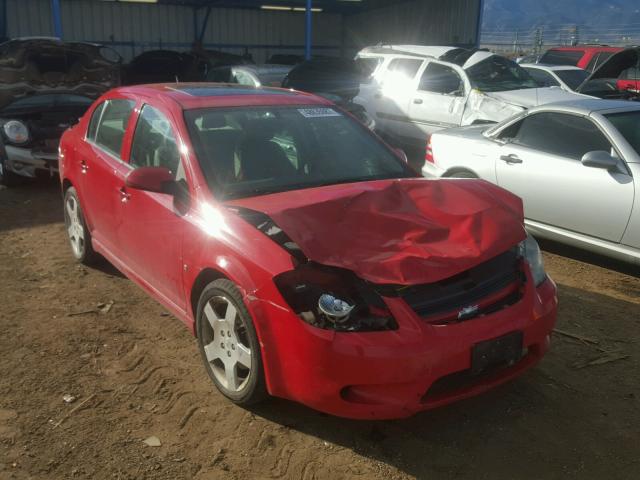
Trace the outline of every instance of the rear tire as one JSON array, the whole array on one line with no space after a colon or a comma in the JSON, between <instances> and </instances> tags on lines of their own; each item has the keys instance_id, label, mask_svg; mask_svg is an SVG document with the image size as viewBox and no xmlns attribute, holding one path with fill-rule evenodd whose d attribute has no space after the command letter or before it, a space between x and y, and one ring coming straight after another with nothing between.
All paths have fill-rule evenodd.
<instances>
[{"instance_id":1,"label":"rear tire","mask_svg":"<svg viewBox=\"0 0 640 480\"><path fill-rule=\"evenodd\" d=\"M225 279L218 279L208 284L202 293L197 307L196 328L199 350L207 373L219 391L237 405L247 406L255 404L267 398L260 346L252 319L242 299L242 295L234 283Z\"/></svg>"},{"instance_id":2,"label":"rear tire","mask_svg":"<svg viewBox=\"0 0 640 480\"><path fill-rule=\"evenodd\" d=\"M83 264L88 265L94 264L98 258L97 254L93 249L91 239L91 235L87 227L77 194L74 187L70 187L65 191L64 198L64 219L71 248L74 258Z\"/></svg>"}]
</instances>

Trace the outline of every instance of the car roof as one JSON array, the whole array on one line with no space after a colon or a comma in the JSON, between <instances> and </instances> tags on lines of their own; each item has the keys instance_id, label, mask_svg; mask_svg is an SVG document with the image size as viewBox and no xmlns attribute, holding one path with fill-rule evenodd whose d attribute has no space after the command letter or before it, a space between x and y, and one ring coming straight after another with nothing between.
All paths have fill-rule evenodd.
<instances>
[{"instance_id":1,"label":"car roof","mask_svg":"<svg viewBox=\"0 0 640 480\"><path fill-rule=\"evenodd\" d=\"M615 52L623 49L623 47L614 47L606 45L577 45L573 46L568 46L554 47L547 50L548 51L581 51L585 52L604 51L611 51Z\"/></svg>"},{"instance_id":2,"label":"car roof","mask_svg":"<svg viewBox=\"0 0 640 480\"><path fill-rule=\"evenodd\" d=\"M577 66L565 65L558 65L539 63L532 64L530 63L524 63L519 65L524 68L527 67L544 69L552 71L571 70L576 70L583 71L585 70Z\"/></svg>"},{"instance_id":3,"label":"car roof","mask_svg":"<svg viewBox=\"0 0 640 480\"><path fill-rule=\"evenodd\" d=\"M593 98L586 98L575 100L552 103L533 108L529 111L533 112L539 111L554 110L564 111L581 115L589 115L595 112L602 112L618 110L623 111L640 110L640 104L634 102L623 100L608 100Z\"/></svg>"},{"instance_id":4,"label":"car roof","mask_svg":"<svg viewBox=\"0 0 640 480\"><path fill-rule=\"evenodd\" d=\"M435 46L413 45L379 45L363 48L358 54L383 54L414 55L437 58L452 50L458 49L460 47L448 46Z\"/></svg>"},{"instance_id":5,"label":"car roof","mask_svg":"<svg viewBox=\"0 0 640 480\"><path fill-rule=\"evenodd\" d=\"M289 89L247 86L235 84L203 83L181 83L138 85L118 88L113 91L126 95L141 96L168 100L178 104L183 109L214 107L290 105L330 105L331 102L323 98L310 94Z\"/></svg>"}]
</instances>

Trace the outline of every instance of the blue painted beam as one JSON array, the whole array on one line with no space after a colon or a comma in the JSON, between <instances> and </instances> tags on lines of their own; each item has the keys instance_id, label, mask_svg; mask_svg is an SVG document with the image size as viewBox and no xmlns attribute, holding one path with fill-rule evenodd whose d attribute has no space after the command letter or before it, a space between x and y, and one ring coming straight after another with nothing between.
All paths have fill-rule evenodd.
<instances>
[{"instance_id":1,"label":"blue painted beam","mask_svg":"<svg viewBox=\"0 0 640 480\"><path fill-rule=\"evenodd\" d=\"M312 29L312 0L306 0L306 6L305 19L306 23L305 34L305 59L310 61L311 57Z\"/></svg>"},{"instance_id":2,"label":"blue painted beam","mask_svg":"<svg viewBox=\"0 0 640 480\"><path fill-rule=\"evenodd\" d=\"M476 48L480 48L482 23L484 11L484 0L478 0L478 12L476 26L476 39L475 37Z\"/></svg>"},{"instance_id":3,"label":"blue painted beam","mask_svg":"<svg viewBox=\"0 0 640 480\"><path fill-rule=\"evenodd\" d=\"M63 31L62 33L62 26L61 13L60 0L51 0L51 6L53 23L54 31L54 36L62 40Z\"/></svg>"}]
</instances>

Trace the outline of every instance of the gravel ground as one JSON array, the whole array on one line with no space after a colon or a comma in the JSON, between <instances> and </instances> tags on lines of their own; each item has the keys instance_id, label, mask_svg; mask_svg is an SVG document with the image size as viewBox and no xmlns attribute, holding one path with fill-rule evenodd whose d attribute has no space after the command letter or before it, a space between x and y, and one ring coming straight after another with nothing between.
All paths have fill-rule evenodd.
<instances>
[{"instance_id":1,"label":"gravel ground","mask_svg":"<svg viewBox=\"0 0 640 480\"><path fill-rule=\"evenodd\" d=\"M219 479L275 478L314 479L626 479L640 478L640 274L639 270L552 244L543 244L547 269L558 284L561 301L558 329L582 337L583 341L556 333L550 352L538 367L511 383L485 395L400 421L358 422L330 417L277 398L249 411L232 405L214 390L200 362L195 342L182 324L106 263L93 270L73 262L65 236L59 191L54 185L38 183L0 191L0 464L0 479ZM153 448L143 442L154 435L162 445Z\"/></svg>"}]
</instances>

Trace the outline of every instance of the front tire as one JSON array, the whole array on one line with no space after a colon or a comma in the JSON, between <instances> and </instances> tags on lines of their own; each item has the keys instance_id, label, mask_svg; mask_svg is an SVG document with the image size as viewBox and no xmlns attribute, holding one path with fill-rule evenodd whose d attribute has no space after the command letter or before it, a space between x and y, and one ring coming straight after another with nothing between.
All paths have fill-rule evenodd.
<instances>
[{"instance_id":1,"label":"front tire","mask_svg":"<svg viewBox=\"0 0 640 480\"><path fill-rule=\"evenodd\" d=\"M221 279L211 282L202 293L197 307L196 330L200 353L208 374L219 391L236 404L246 406L258 403L267 397L260 347L252 319L243 301L239 289L230 280Z\"/></svg>"},{"instance_id":2,"label":"front tire","mask_svg":"<svg viewBox=\"0 0 640 480\"><path fill-rule=\"evenodd\" d=\"M5 160L0 157L0 185L7 187L12 187L16 185L20 182L21 178L20 176L11 171L7 170Z\"/></svg>"},{"instance_id":3,"label":"front tire","mask_svg":"<svg viewBox=\"0 0 640 480\"><path fill-rule=\"evenodd\" d=\"M86 224L78 196L74 187L70 187L65 191L64 198L64 219L71 248L74 258L83 264L88 265L95 263L97 259L97 254L93 249L91 241L91 236Z\"/></svg>"}]
</instances>

